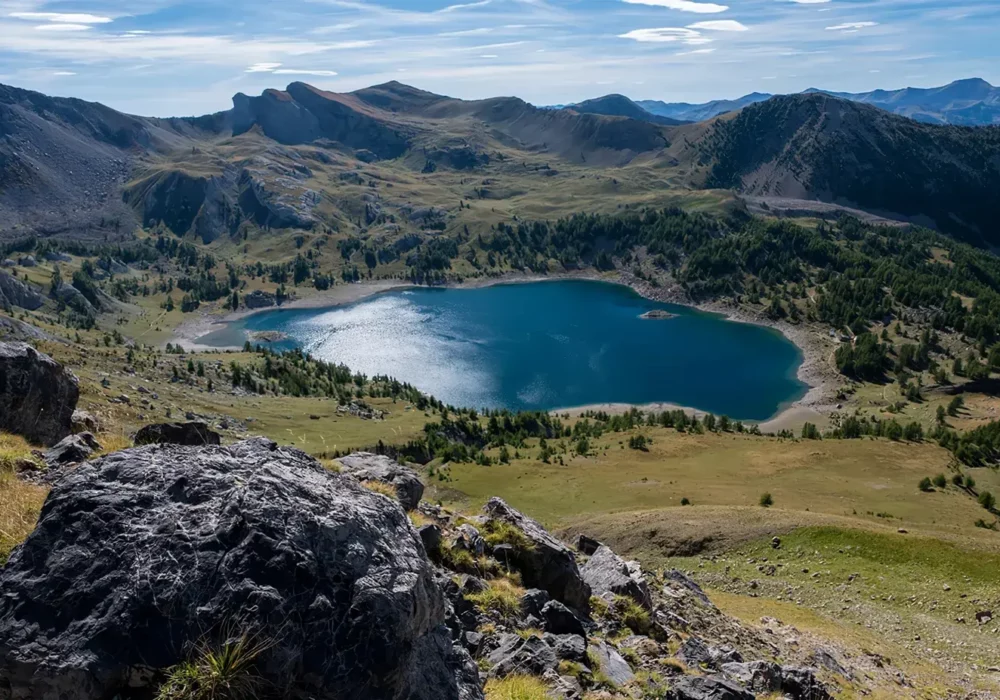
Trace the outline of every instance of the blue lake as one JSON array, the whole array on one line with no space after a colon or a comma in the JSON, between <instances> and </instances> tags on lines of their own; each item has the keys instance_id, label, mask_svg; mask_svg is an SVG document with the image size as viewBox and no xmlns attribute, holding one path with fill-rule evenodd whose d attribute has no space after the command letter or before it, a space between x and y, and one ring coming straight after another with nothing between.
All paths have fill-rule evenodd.
<instances>
[{"instance_id":1,"label":"blue lake","mask_svg":"<svg viewBox=\"0 0 1000 700\"><path fill-rule=\"evenodd\" d=\"M299 347L321 359L344 364L367 375L384 374L408 382L450 404L475 408L552 409L603 403L644 404L664 401L745 420L765 420L805 394L807 387L795 377L803 356L796 346L775 330L733 322L686 307L649 301L620 285L586 281L550 281L469 289L418 288L381 294L350 305L330 308L277 310L251 315L197 341L214 346L242 345L250 331L280 331L288 339L271 344L276 349ZM666 319L640 318L651 310L664 310L676 316Z\"/></svg>"}]
</instances>

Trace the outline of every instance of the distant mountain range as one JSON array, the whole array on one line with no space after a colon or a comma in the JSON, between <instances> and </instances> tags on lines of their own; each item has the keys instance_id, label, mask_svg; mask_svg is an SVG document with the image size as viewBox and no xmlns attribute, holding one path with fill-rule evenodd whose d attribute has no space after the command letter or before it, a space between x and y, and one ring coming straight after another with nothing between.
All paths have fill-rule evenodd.
<instances>
[{"instance_id":1,"label":"distant mountain range","mask_svg":"<svg viewBox=\"0 0 1000 700\"><path fill-rule=\"evenodd\" d=\"M132 235L136 224L209 243L255 231L322 229L399 237L422 232L447 230L469 206L461 201L490 201L488 212L508 211L546 218L552 210L581 212L669 195L711 189L723 201L728 194L857 208L880 215L925 223L977 243L1000 245L1000 127L973 128L922 123L855 100L818 92L750 100L740 111L692 123L650 114L626 97L612 96L561 109L541 109L512 96L469 101L438 95L393 82L348 93L331 93L299 82L255 96L235 94L231 110L196 118L156 119L130 116L101 105L0 86L0 242L30 235L101 239ZM981 82L949 85L951 107L988 93ZM906 95L896 95L896 108L916 113ZM707 111L726 110L731 104L717 103ZM703 117L688 104L685 116Z\"/></svg>"},{"instance_id":2,"label":"distant mountain range","mask_svg":"<svg viewBox=\"0 0 1000 700\"><path fill-rule=\"evenodd\" d=\"M973 78L953 82L943 87L929 88L905 88L897 90L877 90L865 93L842 93L811 88L804 93L824 93L848 100L872 105L925 123L976 126L1000 124L1000 89L979 78ZM653 115L683 121L700 121L769 99L772 95L764 93L752 93L734 100L718 100L701 104L669 103L653 100L644 100L633 103Z\"/></svg>"}]
</instances>

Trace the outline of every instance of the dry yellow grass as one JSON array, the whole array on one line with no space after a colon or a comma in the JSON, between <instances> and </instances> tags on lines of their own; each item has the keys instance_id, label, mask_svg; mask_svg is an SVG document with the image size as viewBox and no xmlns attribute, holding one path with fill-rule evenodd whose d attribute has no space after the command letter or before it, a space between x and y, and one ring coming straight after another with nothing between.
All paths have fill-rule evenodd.
<instances>
[{"instance_id":1,"label":"dry yellow grass","mask_svg":"<svg viewBox=\"0 0 1000 700\"><path fill-rule=\"evenodd\" d=\"M31 457L31 446L18 436L0 433L0 566L6 561L12 548L23 541L34 528L42 505L48 492L47 488L23 482L15 476L13 465L18 459Z\"/></svg>"},{"instance_id":2,"label":"dry yellow grass","mask_svg":"<svg viewBox=\"0 0 1000 700\"><path fill-rule=\"evenodd\" d=\"M398 500L398 496L395 488L389 484L383 482L371 480L363 481L361 485L370 491L386 496L394 500Z\"/></svg>"},{"instance_id":3,"label":"dry yellow grass","mask_svg":"<svg viewBox=\"0 0 1000 700\"><path fill-rule=\"evenodd\" d=\"M487 700L549 700L548 687L538 677L524 676L510 676L503 679L491 679L486 682L485 693Z\"/></svg>"},{"instance_id":4,"label":"dry yellow grass","mask_svg":"<svg viewBox=\"0 0 1000 700\"><path fill-rule=\"evenodd\" d=\"M816 524L816 516L834 516L878 526L922 528L945 534L982 537L984 532L973 526L984 510L967 494L953 487L926 494L917 489L920 479L940 473L950 474L952 454L932 444L896 443L884 440L850 440L796 441L737 435L682 435L667 429L642 429L653 440L647 453L626 448L629 433L607 434L595 442L596 456L567 458L565 466L528 458L489 468L472 465L452 465L444 498L473 509L495 494L550 526L561 526L587 518L674 509L681 520L694 509L679 507L685 497L695 506L746 506L755 511L762 492L773 494L775 512L789 524Z\"/></svg>"},{"instance_id":5,"label":"dry yellow grass","mask_svg":"<svg viewBox=\"0 0 1000 700\"><path fill-rule=\"evenodd\" d=\"M109 433L102 433L96 436L97 441L101 445L101 449L94 453L92 459L133 447L132 439L125 432L111 432Z\"/></svg>"}]
</instances>

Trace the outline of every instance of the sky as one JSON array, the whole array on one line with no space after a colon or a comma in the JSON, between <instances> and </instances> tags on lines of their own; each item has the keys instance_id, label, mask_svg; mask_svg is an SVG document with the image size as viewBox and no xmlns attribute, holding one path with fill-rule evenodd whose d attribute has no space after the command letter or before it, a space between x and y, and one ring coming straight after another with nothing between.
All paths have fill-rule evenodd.
<instances>
[{"instance_id":1,"label":"sky","mask_svg":"<svg viewBox=\"0 0 1000 700\"><path fill-rule=\"evenodd\" d=\"M67 0L0 0L0 82L52 94L97 101L130 113L153 116L187 116L229 109L234 93L255 94L299 80L336 92L396 80L438 93L468 99L512 94L539 105L565 104L614 92L637 99L700 102L754 92L789 93L812 87L838 91L941 85L960 78L980 77L1000 85L1000 1L988 0Z\"/></svg>"}]
</instances>

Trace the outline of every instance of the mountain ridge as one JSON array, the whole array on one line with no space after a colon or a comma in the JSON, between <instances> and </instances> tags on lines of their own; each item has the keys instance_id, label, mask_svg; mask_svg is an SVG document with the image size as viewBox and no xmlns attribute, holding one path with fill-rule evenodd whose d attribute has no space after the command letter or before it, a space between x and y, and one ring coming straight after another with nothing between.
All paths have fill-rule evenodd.
<instances>
[{"instance_id":1,"label":"mountain ridge","mask_svg":"<svg viewBox=\"0 0 1000 700\"><path fill-rule=\"evenodd\" d=\"M154 119L121 114L101 105L0 87L0 121L5 133L0 145L0 234L7 239L30 234L99 237L128 235L136 225L196 236L206 243L247 230L384 227L393 235L426 225L438 231L448 228L454 202L483 198L518 208L530 192L536 217L556 206L582 210L621 205L623 194L649 205L671 196L710 191L723 200L746 195L828 203L928 224L984 245L1000 242L991 225L999 213L991 202L1000 186L1000 128L929 125L823 92L773 97L725 115L694 123L664 125L649 119L569 109L543 109L512 96L466 101L391 82L348 93L334 93L294 81L283 90L269 89L256 96L235 94L231 110L201 117ZM588 108L634 112L642 108L622 96ZM408 183L401 198L375 190L380 180ZM346 187L367 180L367 188Z\"/></svg>"},{"instance_id":2,"label":"mountain ridge","mask_svg":"<svg viewBox=\"0 0 1000 700\"><path fill-rule=\"evenodd\" d=\"M909 87L893 90L880 89L861 93L838 92L817 88L809 88L798 94L822 93L848 100L874 105L896 114L927 123L972 126L1000 124L1000 89L979 77L954 81L944 86L929 88L917 88ZM658 100L639 100L636 104L654 114L689 121L701 121L763 101L775 96L767 93L752 93L733 100L717 100L699 104L681 103L668 103Z\"/></svg>"}]
</instances>

